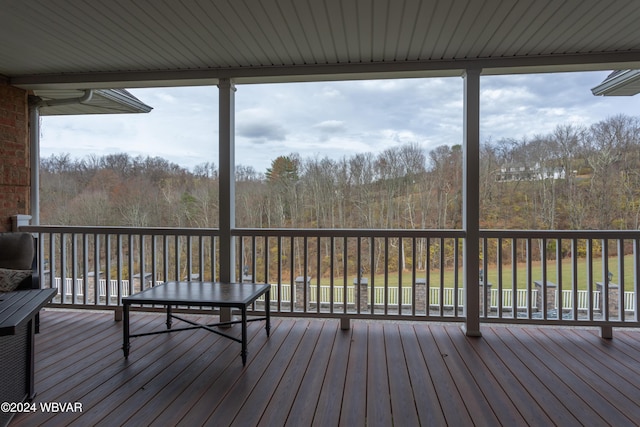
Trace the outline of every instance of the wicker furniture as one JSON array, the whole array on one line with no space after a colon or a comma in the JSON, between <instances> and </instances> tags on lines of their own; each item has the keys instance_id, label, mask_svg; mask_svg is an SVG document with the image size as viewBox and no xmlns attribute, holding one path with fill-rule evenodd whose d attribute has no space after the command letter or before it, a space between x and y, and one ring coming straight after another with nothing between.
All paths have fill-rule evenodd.
<instances>
[{"instance_id":1,"label":"wicker furniture","mask_svg":"<svg viewBox=\"0 0 640 427\"><path fill-rule=\"evenodd\" d=\"M57 293L57 289L44 289L40 290L21 290L0 294L0 402L18 403L34 397L34 347L35 317L42 307L52 300ZM0 412L0 425L7 425L13 414Z\"/></svg>"}]
</instances>

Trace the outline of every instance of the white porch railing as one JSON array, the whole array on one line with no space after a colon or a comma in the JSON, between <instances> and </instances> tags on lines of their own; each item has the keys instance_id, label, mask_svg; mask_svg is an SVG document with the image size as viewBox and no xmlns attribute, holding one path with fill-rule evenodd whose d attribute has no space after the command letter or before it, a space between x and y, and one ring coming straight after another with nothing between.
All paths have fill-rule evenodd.
<instances>
[{"instance_id":1,"label":"white porch railing","mask_svg":"<svg viewBox=\"0 0 640 427\"><path fill-rule=\"evenodd\" d=\"M62 293L64 288L65 294L70 297L76 296L79 297L83 297L85 289L84 283L84 279L80 278L75 280L75 286L73 286L74 282L72 278L65 278L65 287L62 286L62 278L58 277L55 277L54 282L59 293ZM109 293L109 298L116 298L120 294L118 289L120 283L116 280L110 280ZM107 298L107 288L105 279L100 279L98 282L98 296L102 298ZM129 284L128 280L123 280L121 283L121 296L125 297L129 295Z\"/></svg>"},{"instance_id":2,"label":"white porch railing","mask_svg":"<svg viewBox=\"0 0 640 427\"><path fill-rule=\"evenodd\" d=\"M66 278L65 294L71 298L74 294L79 297L84 296L84 279L76 279L75 291L72 285L73 281L71 278ZM624 310L630 312L635 311L635 292L624 292ZM326 305L331 303L331 286L320 286L320 303ZM453 308L453 288L444 288L442 305L448 308ZM588 298L587 291L578 291L578 310L586 311L588 307ZM291 284L282 284L280 289L282 302L291 303ZM388 288L387 304L393 306L398 304L398 288ZM440 296L440 289L430 289L430 305L437 306L441 305ZM527 294L526 290L518 290L517 300L519 309L526 309ZM563 309L572 309L572 290L564 290ZM334 288L334 304L344 304L344 297L343 288ZM376 287L375 292L375 305L384 305L384 288ZM118 298L118 280L111 280L109 288L109 298ZM402 299L407 306L412 305L412 288L403 288L403 295ZM347 286L347 303L352 305L355 301L355 291L353 286ZM106 279L99 279L99 297L106 298ZM497 290L492 290L490 307L496 310L498 298ZM121 297L128 296L129 284L128 280L123 280ZM458 307L462 309L464 298L464 289L458 289ZM594 292L593 296L595 309L600 309L600 292ZM511 301L512 290L504 288L502 301ZM63 288L60 277L55 277L55 286L61 293ZM311 291L309 301L317 304L317 293ZM276 295L278 291L278 285L272 284L272 295ZM278 300L274 297L270 299L274 304ZM505 303L502 308L509 309L509 305ZM147 286L153 286L150 282Z\"/></svg>"},{"instance_id":3,"label":"white porch railing","mask_svg":"<svg viewBox=\"0 0 640 427\"><path fill-rule=\"evenodd\" d=\"M85 292L84 279L80 278L75 280L75 286L72 286L74 282L72 278L65 278L65 287L62 286L62 278L56 276L54 279L55 286L60 294L64 291L67 296L71 297L75 296L79 297L83 297ZM123 280L119 282L113 279L109 281L109 298L118 298L120 288L120 295L123 297L130 295L129 291L130 285L128 280ZM98 296L102 298L107 298L107 281L104 279L99 279L98 284ZM148 282L146 286L147 287L153 286L152 282ZM89 283L89 288L91 287L91 283ZM88 281L91 282L92 278Z\"/></svg>"},{"instance_id":4,"label":"white porch railing","mask_svg":"<svg viewBox=\"0 0 640 427\"><path fill-rule=\"evenodd\" d=\"M466 293L463 281L462 258L463 230L381 230L237 229L232 232L235 248L235 274L238 280L272 283L271 312L283 315L343 316L373 318L464 321ZM481 320L508 323L550 323L587 325L638 326L639 239L635 232L498 231L482 230L480 239L482 276L488 283L479 285ZM38 235L40 270L43 285L61 290L54 303L63 306L98 308L119 307L121 298L166 280L219 280L219 231L214 229L198 229L30 226L22 229Z\"/></svg>"}]
</instances>

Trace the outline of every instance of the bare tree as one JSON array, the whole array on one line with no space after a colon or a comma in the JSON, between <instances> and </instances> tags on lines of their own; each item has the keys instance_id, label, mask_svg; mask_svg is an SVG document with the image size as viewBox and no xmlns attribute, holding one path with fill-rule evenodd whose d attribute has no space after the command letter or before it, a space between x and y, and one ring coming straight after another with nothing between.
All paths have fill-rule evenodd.
<instances>
[{"instance_id":1,"label":"bare tree","mask_svg":"<svg viewBox=\"0 0 640 427\"><path fill-rule=\"evenodd\" d=\"M600 229L607 229L612 227L614 218L619 211L617 202L622 196L620 190L624 188L620 180L621 173L629 170L628 159L628 154L635 152L631 148L638 145L639 132L638 120L627 116L618 115L599 122L591 126L587 139L587 161L592 170L590 193L592 204L592 214L596 221L595 226Z\"/></svg>"},{"instance_id":2,"label":"bare tree","mask_svg":"<svg viewBox=\"0 0 640 427\"><path fill-rule=\"evenodd\" d=\"M437 213L435 227L440 229L449 228L454 228L460 225L461 212L462 172L462 155L461 146L458 145L451 147L443 145L436 148L429 153L430 163L430 176L435 181L434 185L436 193L436 207Z\"/></svg>"}]
</instances>

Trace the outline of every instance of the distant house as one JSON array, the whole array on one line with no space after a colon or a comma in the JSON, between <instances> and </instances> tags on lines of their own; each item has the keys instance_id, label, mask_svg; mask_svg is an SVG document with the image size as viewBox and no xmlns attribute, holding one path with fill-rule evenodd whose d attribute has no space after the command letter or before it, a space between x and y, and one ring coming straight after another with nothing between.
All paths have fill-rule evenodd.
<instances>
[{"instance_id":1,"label":"distant house","mask_svg":"<svg viewBox=\"0 0 640 427\"><path fill-rule=\"evenodd\" d=\"M521 164L506 164L501 167L499 172L496 175L496 181L500 182L523 181L538 181L548 179L563 179L567 176L564 167L549 167L541 166L539 162L537 162L532 166Z\"/></svg>"}]
</instances>

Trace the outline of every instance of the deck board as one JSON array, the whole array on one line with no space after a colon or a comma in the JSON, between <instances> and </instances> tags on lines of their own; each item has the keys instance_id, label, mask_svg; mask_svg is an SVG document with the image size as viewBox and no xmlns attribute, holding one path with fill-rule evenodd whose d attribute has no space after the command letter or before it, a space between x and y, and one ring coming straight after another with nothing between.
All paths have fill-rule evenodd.
<instances>
[{"instance_id":1,"label":"deck board","mask_svg":"<svg viewBox=\"0 0 640 427\"><path fill-rule=\"evenodd\" d=\"M318 410L329 410L333 411L340 407L340 422L346 426L361 426L365 425L367 413L366 403L367 391L367 359L368 345L367 347L368 331L367 324L354 322L352 326L352 331L346 375L344 381L344 390L336 389L333 392L335 396L333 404L327 408L318 408ZM341 394L341 405L339 399Z\"/></svg>"},{"instance_id":2,"label":"deck board","mask_svg":"<svg viewBox=\"0 0 640 427\"><path fill-rule=\"evenodd\" d=\"M263 416L276 419L280 417L273 411L278 411L284 414L288 413L301 379L300 374L306 367L320 330L320 325L312 325L308 322L301 320L297 327L305 327L299 339L293 332L288 336L288 340L283 344L283 351L279 351L272 359L269 365L247 399L243 403L238 410L231 425L238 426L257 425ZM266 425L283 425L286 416L271 424L266 420ZM277 399L276 403L270 404L273 399Z\"/></svg>"},{"instance_id":3,"label":"deck board","mask_svg":"<svg viewBox=\"0 0 640 427\"><path fill-rule=\"evenodd\" d=\"M387 354L400 349L389 349L385 344L382 324L377 322L368 324L367 349L367 358L360 362L367 365L367 380L366 403L367 413L366 424L373 426L389 426L393 425L392 418L390 393L389 390L389 379ZM387 369L382 370L378 368L387 366Z\"/></svg>"},{"instance_id":4,"label":"deck board","mask_svg":"<svg viewBox=\"0 0 640 427\"><path fill-rule=\"evenodd\" d=\"M221 398L225 389L225 380L229 385L233 379L233 375L224 375L227 369L236 362L238 354L229 347L235 344L226 339L215 346L215 351L208 353L204 361L204 369L193 371L189 374L190 383L188 387L188 391L172 397L168 396L165 405L155 409L157 416L151 420L148 424L160 426L175 425L189 414L194 414L198 411L204 411L208 410L206 396L210 394L216 395L216 387L220 390L217 394ZM257 324L251 323L248 328L249 347L251 350L248 354L248 364L258 350L254 348L256 337L261 330ZM279 329L280 321L272 322L272 332ZM144 424L144 418L140 418L137 412L134 417L140 421L139 425Z\"/></svg>"},{"instance_id":5,"label":"deck board","mask_svg":"<svg viewBox=\"0 0 640 427\"><path fill-rule=\"evenodd\" d=\"M510 422L505 425L522 425L535 418L537 425L553 425L552 421L546 413L539 410L537 405L531 403L537 397L530 394L529 386L535 386L537 380L533 381L531 373L527 372L509 371L519 365L510 364L508 360L514 360L516 356L499 357L492 345L498 339L492 329L486 329L483 333L483 339L470 340L469 345L483 362L488 372L498 384L490 391L494 393L487 399L497 413L511 411L514 407L517 412L509 412L500 416L511 416L514 422Z\"/></svg>"},{"instance_id":6,"label":"deck board","mask_svg":"<svg viewBox=\"0 0 640 427\"><path fill-rule=\"evenodd\" d=\"M449 353L455 352L461 357L447 358L447 360L458 360L461 365L453 368L463 371L463 375L473 379L474 383L466 388L480 398L475 401L479 406L486 406L486 408L473 408L470 412L483 414L483 418L488 424L499 425L521 425L526 424L526 420L522 418L520 413L505 389L500 384L486 364L491 360L485 360L478 356L474 349L474 344L483 339L467 338L466 342L458 338L459 331L448 329L451 342L444 345L440 348ZM486 401L490 405L485 405Z\"/></svg>"},{"instance_id":7,"label":"deck board","mask_svg":"<svg viewBox=\"0 0 640 427\"><path fill-rule=\"evenodd\" d=\"M437 341L449 339L443 327L435 324L433 328L428 328L428 332L420 333L423 331L416 330L419 340L421 349L427 365L429 376L423 376L426 382L428 377L435 388L438 401L446 422L449 425L469 425L473 424L472 418L466 408L453 377L452 377L445 361L449 354L440 352Z\"/></svg>"},{"instance_id":8,"label":"deck board","mask_svg":"<svg viewBox=\"0 0 640 427\"><path fill-rule=\"evenodd\" d=\"M330 367L333 369L336 366L330 364L331 356L331 352L337 332L336 330L338 326L337 322L321 322L321 331L308 363L306 370L303 375L297 392L295 396L290 410L283 422L270 425L311 426L314 420L315 410L320 399L324 382ZM268 413L265 413L262 424L267 425L271 419ZM277 411L278 409L276 405L272 405L272 410Z\"/></svg>"},{"instance_id":9,"label":"deck board","mask_svg":"<svg viewBox=\"0 0 640 427\"><path fill-rule=\"evenodd\" d=\"M334 339L332 341L332 346L321 350L328 352L328 364L324 365L326 369L324 373L319 397L314 407L307 402L307 411L312 412L313 420L311 426L333 426L338 425L340 418L342 407L342 403L348 369L349 356L353 331L337 329ZM316 371L312 371L313 377L320 376ZM288 421L288 424L294 427L298 425ZM299 410L304 412L304 407Z\"/></svg>"},{"instance_id":10,"label":"deck board","mask_svg":"<svg viewBox=\"0 0 640 427\"><path fill-rule=\"evenodd\" d=\"M420 345L415 328L399 328L402 341L402 346L407 366L408 373L410 371L409 382L403 386L411 389L416 408L416 417L420 420L423 425L430 425L439 426L446 425L446 420L438 399L438 395L430 374L429 369Z\"/></svg>"},{"instance_id":11,"label":"deck board","mask_svg":"<svg viewBox=\"0 0 640 427\"><path fill-rule=\"evenodd\" d=\"M312 358L322 331L323 324L318 322L310 322L303 338L289 359L284 361L286 367L280 378L268 378L273 384L270 401L263 400L265 403L263 411L251 411L255 408L245 408L233 422L239 425L254 425L258 424L268 426L280 426L285 424L292 406L298 394L307 394L306 398L310 400L309 393L314 394L316 390L306 390L301 387L305 374L313 375L309 372L315 368L310 362ZM252 418L248 419L245 415L253 412ZM274 399L279 400L274 404L269 403ZM280 404L277 402L286 402Z\"/></svg>"},{"instance_id":12,"label":"deck board","mask_svg":"<svg viewBox=\"0 0 640 427\"><path fill-rule=\"evenodd\" d=\"M385 342L387 361L387 372L389 384L389 392L391 399L391 405L393 420L393 425L402 426L415 426L420 424L412 387L407 387L407 384L411 384L411 377L407 362L405 358L405 352L402 346L402 340L399 329L396 325L389 325L385 330Z\"/></svg>"},{"instance_id":13,"label":"deck board","mask_svg":"<svg viewBox=\"0 0 640 427\"><path fill-rule=\"evenodd\" d=\"M456 324L352 320L350 330L340 330L338 320L274 318L270 338L266 336L263 322L250 322L247 365L241 365L239 344L202 330L134 338L128 360L122 354L122 323L113 321L113 314L46 309L41 315L41 333L36 336L36 402L81 402L84 412L17 414L11 426L56 425L236 425L240 426L307 425L327 426L404 425L613 425L635 425L640 417L640 333L637 329L615 330L613 340L600 339L597 329L482 325L483 338L467 338ZM133 312L132 330L163 330L163 314Z\"/></svg>"},{"instance_id":14,"label":"deck board","mask_svg":"<svg viewBox=\"0 0 640 427\"><path fill-rule=\"evenodd\" d=\"M233 360L225 359L225 364L220 366L219 369L225 369L216 378L202 396L180 421L177 425L191 426L198 425L211 418L213 413L217 412L215 419L220 425L229 425L242 404L246 401L257 381L269 366L271 361L288 337L291 329L282 328L279 323L272 332L272 336L258 352L254 351L250 342L249 345L247 366L243 368L235 352ZM297 323L297 329L303 328L302 323Z\"/></svg>"},{"instance_id":15,"label":"deck board","mask_svg":"<svg viewBox=\"0 0 640 427\"><path fill-rule=\"evenodd\" d=\"M551 344L546 340L542 346L534 339L524 332L526 329L518 329L515 333L508 328L508 332L517 340L515 346L513 340L509 340L511 348L520 360L528 360L527 366L542 382L556 401L565 406L572 415L583 425L599 425L605 422L601 415L587 400L593 397L591 393L577 394L581 390L586 390L584 381L579 377L573 375L562 365L562 361L549 356L546 352L546 346ZM597 402L605 403L604 398ZM504 340L509 338L500 336Z\"/></svg>"},{"instance_id":16,"label":"deck board","mask_svg":"<svg viewBox=\"0 0 640 427\"><path fill-rule=\"evenodd\" d=\"M586 352L572 340L567 339L556 331L542 330L541 333L555 344L546 347L556 358L565 359L572 356L578 364L570 364L564 365L576 375L580 374L577 370L588 369L590 374L583 377L586 383L595 391L607 397L606 401L617 407L618 411L630 410L629 414L625 412L626 419L609 419L615 424L632 422L640 419L640 407L633 407L631 400L640 395L639 385L630 382L618 372L609 370L607 365L607 361L593 357L592 353Z\"/></svg>"},{"instance_id":17,"label":"deck board","mask_svg":"<svg viewBox=\"0 0 640 427\"><path fill-rule=\"evenodd\" d=\"M482 384L485 390L489 390L489 394L483 394L483 390L474 378L473 372L480 371L486 369L482 364L481 360L474 357L470 357L468 353L466 358L461 357L452 340L456 341L460 341L461 332L458 330L451 330L443 326L439 326L442 338L437 340L436 344L444 362L449 372L461 398L465 403L467 410L474 421L482 420L485 425L499 425L498 419L491 406L487 404L494 394L492 389L486 384ZM468 348L469 344L465 342L460 345ZM475 340L478 338L466 338L465 341Z\"/></svg>"}]
</instances>

